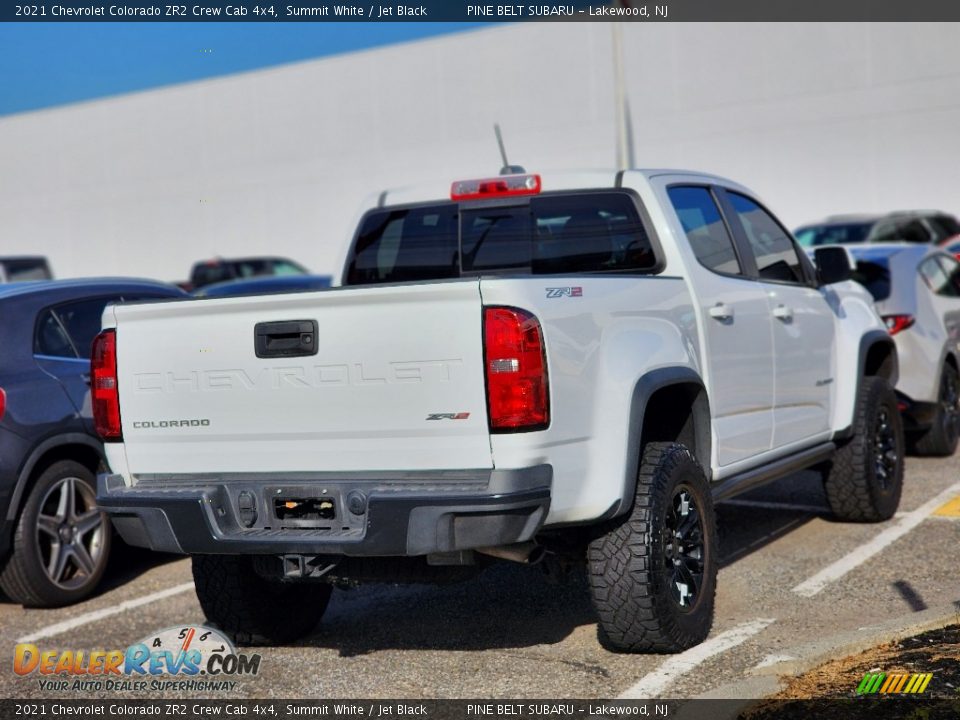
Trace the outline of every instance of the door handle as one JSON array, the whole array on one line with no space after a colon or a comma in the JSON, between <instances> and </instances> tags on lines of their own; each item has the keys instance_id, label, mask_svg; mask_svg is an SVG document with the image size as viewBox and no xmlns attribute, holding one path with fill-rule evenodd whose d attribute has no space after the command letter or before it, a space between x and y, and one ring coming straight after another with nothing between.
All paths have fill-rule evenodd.
<instances>
[{"instance_id":1,"label":"door handle","mask_svg":"<svg viewBox=\"0 0 960 720\"><path fill-rule=\"evenodd\" d=\"M734 313L733 308L723 303L718 303L708 309L708 314L713 318L721 322L725 322L733 319Z\"/></svg>"},{"instance_id":2,"label":"door handle","mask_svg":"<svg viewBox=\"0 0 960 720\"><path fill-rule=\"evenodd\" d=\"M292 321L264 322L257 323L255 327L255 355L260 358L313 356L317 354L317 322L313 320L296 320Z\"/></svg>"},{"instance_id":3,"label":"door handle","mask_svg":"<svg viewBox=\"0 0 960 720\"><path fill-rule=\"evenodd\" d=\"M793 313L792 308L780 303L773 311L773 316L785 322L790 322L793 318Z\"/></svg>"}]
</instances>

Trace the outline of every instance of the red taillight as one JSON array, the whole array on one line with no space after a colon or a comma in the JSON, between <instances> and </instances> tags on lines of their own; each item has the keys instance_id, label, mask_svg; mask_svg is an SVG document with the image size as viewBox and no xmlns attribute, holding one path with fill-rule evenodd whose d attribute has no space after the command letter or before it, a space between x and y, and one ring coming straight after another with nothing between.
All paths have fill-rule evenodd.
<instances>
[{"instance_id":1,"label":"red taillight","mask_svg":"<svg viewBox=\"0 0 960 720\"><path fill-rule=\"evenodd\" d=\"M490 429L495 432L524 431L543 429L549 424L548 385L542 333L539 322L533 315L518 309L503 307L487 307L484 312L484 353Z\"/></svg>"},{"instance_id":2,"label":"red taillight","mask_svg":"<svg viewBox=\"0 0 960 720\"><path fill-rule=\"evenodd\" d=\"M116 349L116 331L111 329L101 332L95 339L92 346L91 369L91 394L95 429L103 440L122 440L117 374Z\"/></svg>"},{"instance_id":3,"label":"red taillight","mask_svg":"<svg viewBox=\"0 0 960 720\"><path fill-rule=\"evenodd\" d=\"M5 414L6 404L6 396L5 391L0 387L0 420L2 420Z\"/></svg>"},{"instance_id":4,"label":"red taillight","mask_svg":"<svg viewBox=\"0 0 960 720\"><path fill-rule=\"evenodd\" d=\"M912 315L901 314L899 315L891 315L883 316L882 318L890 335L894 335L914 325L915 319Z\"/></svg>"},{"instance_id":5,"label":"red taillight","mask_svg":"<svg viewBox=\"0 0 960 720\"><path fill-rule=\"evenodd\" d=\"M493 178L456 181L452 183L450 195L452 200L469 200L493 198L505 196L517 196L538 194L541 190L541 177L536 174L519 174L517 175L506 175Z\"/></svg>"}]
</instances>

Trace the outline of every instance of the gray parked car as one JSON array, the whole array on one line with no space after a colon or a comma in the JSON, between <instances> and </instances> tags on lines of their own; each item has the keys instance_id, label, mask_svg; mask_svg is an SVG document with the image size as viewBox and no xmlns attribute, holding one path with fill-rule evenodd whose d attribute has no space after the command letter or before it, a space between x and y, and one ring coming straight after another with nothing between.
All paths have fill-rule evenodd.
<instances>
[{"instance_id":1,"label":"gray parked car","mask_svg":"<svg viewBox=\"0 0 960 720\"><path fill-rule=\"evenodd\" d=\"M903 242L923 244L938 244L960 233L960 224L954 216L944 212L933 210L917 210L896 212L885 214L839 215L829 217L822 221L801 226L793 232L797 240L803 247L814 247L822 245Z\"/></svg>"},{"instance_id":2,"label":"gray parked car","mask_svg":"<svg viewBox=\"0 0 960 720\"><path fill-rule=\"evenodd\" d=\"M124 279L88 279L0 284L0 456L0 587L10 599L28 606L58 606L79 600L93 592L105 569L113 530L95 504L95 474L103 461L103 449L92 419L90 391L90 352L92 340L100 330L103 310L108 303L186 297L179 289L162 283Z\"/></svg>"},{"instance_id":3,"label":"gray parked car","mask_svg":"<svg viewBox=\"0 0 960 720\"><path fill-rule=\"evenodd\" d=\"M960 304L960 262L948 252L930 245L892 244L874 244L848 247L857 262L855 277L874 297L877 309L896 343L900 364L900 376L896 388L901 409L906 421L905 428L914 440L914 448L919 454L950 455L955 451L960 437Z\"/></svg>"}]
</instances>

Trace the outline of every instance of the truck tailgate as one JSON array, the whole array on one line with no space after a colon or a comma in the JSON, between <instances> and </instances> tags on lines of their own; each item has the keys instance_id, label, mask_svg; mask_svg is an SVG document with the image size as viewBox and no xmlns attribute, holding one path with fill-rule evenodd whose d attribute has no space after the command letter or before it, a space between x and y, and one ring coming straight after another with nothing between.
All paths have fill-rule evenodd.
<instances>
[{"instance_id":1,"label":"truck tailgate","mask_svg":"<svg viewBox=\"0 0 960 720\"><path fill-rule=\"evenodd\" d=\"M116 321L118 381L127 466L132 474L214 474L234 472L413 470L492 467L485 398L479 281L469 280L416 285L349 288L323 292L122 306L112 310ZM315 354L295 357L278 355L290 341L308 349L311 320L316 322ZM255 330L277 331L265 358L255 352ZM289 322L309 323L284 327Z\"/></svg>"}]
</instances>

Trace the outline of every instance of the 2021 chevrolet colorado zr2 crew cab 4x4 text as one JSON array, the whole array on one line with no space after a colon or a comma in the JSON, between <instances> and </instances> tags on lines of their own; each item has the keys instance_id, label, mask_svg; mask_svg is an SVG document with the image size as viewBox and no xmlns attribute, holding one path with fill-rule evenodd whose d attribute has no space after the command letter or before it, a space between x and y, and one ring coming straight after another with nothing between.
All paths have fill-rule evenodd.
<instances>
[{"instance_id":1,"label":"2021 chevrolet colorado zr2 crew cab 4x4 text","mask_svg":"<svg viewBox=\"0 0 960 720\"><path fill-rule=\"evenodd\" d=\"M893 390L898 371L895 349L865 290L848 281L850 262L843 248L823 249L811 264L776 218L746 189L720 177L677 171L634 171L546 175L514 174L413 191L387 192L363 215L346 259L341 288L316 293L112 307L93 350L93 402L112 473L100 476L97 500L129 543L192 555L198 597L208 618L241 642L283 642L310 631L324 610L334 583L464 574L496 557L533 561L585 560L602 643L620 651L677 651L703 641L712 623L718 554L714 502L805 467L822 466L828 499L837 516L862 522L891 518L898 505L902 480L903 435Z\"/></svg>"}]
</instances>

